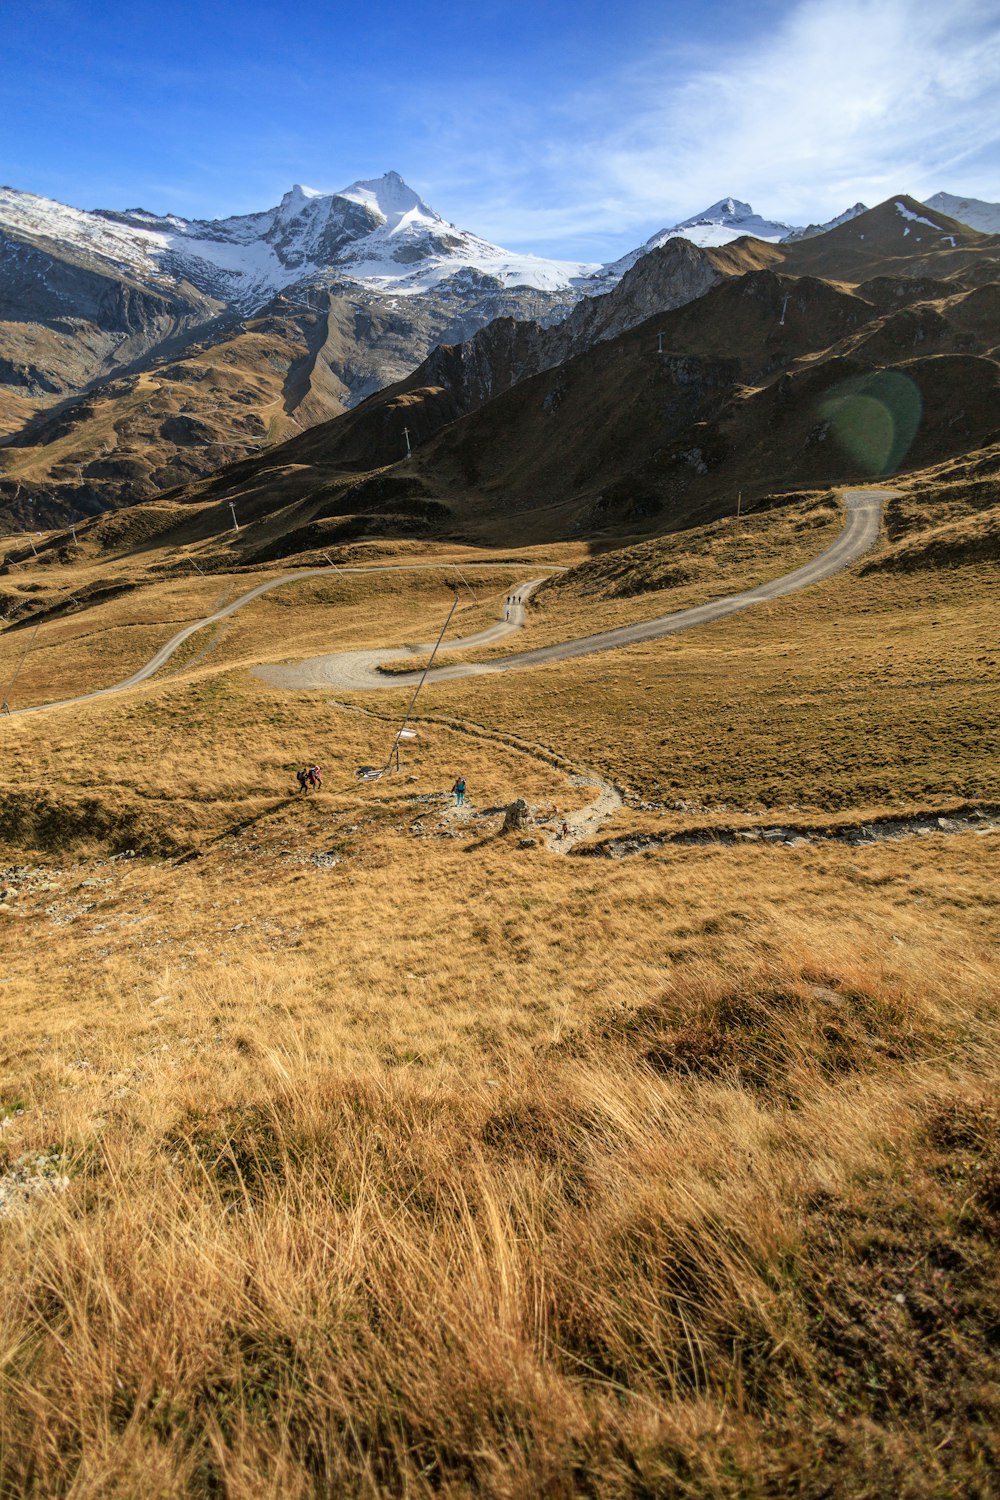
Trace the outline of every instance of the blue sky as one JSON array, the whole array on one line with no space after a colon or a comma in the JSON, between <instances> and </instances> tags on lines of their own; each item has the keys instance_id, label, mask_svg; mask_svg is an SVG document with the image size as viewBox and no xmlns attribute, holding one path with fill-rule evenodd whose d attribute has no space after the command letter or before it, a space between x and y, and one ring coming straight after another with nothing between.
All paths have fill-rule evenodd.
<instances>
[{"instance_id":1,"label":"blue sky","mask_svg":"<svg viewBox=\"0 0 1000 1500\"><path fill-rule=\"evenodd\" d=\"M593 260L611 259L658 229L733 193L769 216L800 223L828 218L859 199L871 204L899 190L926 197L938 189L1000 201L1000 11L993 0L762 0L752 3L628 0L540 0L521 6L473 0L468 5L304 0L293 8L251 0L172 0L0 0L0 181L83 207L132 207L209 217L271 206L296 181L327 191L396 169L446 218L511 248Z\"/></svg>"}]
</instances>

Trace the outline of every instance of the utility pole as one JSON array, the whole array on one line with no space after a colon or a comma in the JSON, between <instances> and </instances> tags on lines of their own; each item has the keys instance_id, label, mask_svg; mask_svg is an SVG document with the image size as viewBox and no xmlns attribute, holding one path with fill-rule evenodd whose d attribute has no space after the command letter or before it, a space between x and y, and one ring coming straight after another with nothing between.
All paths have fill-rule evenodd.
<instances>
[{"instance_id":1,"label":"utility pole","mask_svg":"<svg viewBox=\"0 0 1000 1500\"><path fill-rule=\"evenodd\" d=\"M238 533L240 529L239 524L237 520L234 503L229 501L229 507L232 514L233 524L233 528L236 533Z\"/></svg>"},{"instance_id":2,"label":"utility pole","mask_svg":"<svg viewBox=\"0 0 1000 1500\"><path fill-rule=\"evenodd\" d=\"M449 612L408 706L384 770L389 771L395 755L398 764L398 745L401 738L409 738L412 731L408 733L406 727L417 698L426 679L451 620L459 603L460 594L457 590Z\"/></svg>"},{"instance_id":3,"label":"utility pole","mask_svg":"<svg viewBox=\"0 0 1000 1500\"><path fill-rule=\"evenodd\" d=\"M789 299L789 295L785 295L784 299L778 327L784 326L785 322L785 315Z\"/></svg>"},{"instance_id":4,"label":"utility pole","mask_svg":"<svg viewBox=\"0 0 1000 1500\"><path fill-rule=\"evenodd\" d=\"M661 355L664 353L663 342L664 335L662 331L658 333L658 346L657 353Z\"/></svg>"},{"instance_id":5,"label":"utility pole","mask_svg":"<svg viewBox=\"0 0 1000 1500\"><path fill-rule=\"evenodd\" d=\"M411 445L408 427L404 426L404 436L406 443L406 447L407 457L411 456Z\"/></svg>"},{"instance_id":6,"label":"utility pole","mask_svg":"<svg viewBox=\"0 0 1000 1500\"><path fill-rule=\"evenodd\" d=\"M75 509L71 513L70 528L74 546L78 545L75 523ZM82 487L82 466L77 464L77 486L78 492Z\"/></svg>"},{"instance_id":7,"label":"utility pole","mask_svg":"<svg viewBox=\"0 0 1000 1500\"><path fill-rule=\"evenodd\" d=\"M474 591L465 576L457 565L455 565L455 569L463 583L468 590L475 604L478 605L478 599Z\"/></svg>"},{"instance_id":8,"label":"utility pole","mask_svg":"<svg viewBox=\"0 0 1000 1500\"><path fill-rule=\"evenodd\" d=\"M9 716L11 712L8 701L10 693L29 653L36 637L41 623L40 619L35 625L24 651L15 668L14 672L0 701L0 712L6 712Z\"/></svg>"}]
</instances>

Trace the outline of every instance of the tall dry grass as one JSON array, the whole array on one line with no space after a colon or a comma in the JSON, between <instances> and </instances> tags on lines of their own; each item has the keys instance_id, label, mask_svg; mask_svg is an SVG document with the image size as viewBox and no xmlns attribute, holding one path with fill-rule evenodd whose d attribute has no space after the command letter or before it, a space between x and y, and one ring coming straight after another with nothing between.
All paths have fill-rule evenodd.
<instances>
[{"instance_id":1,"label":"tall dry grass","mask_svg":"<svg viewBox=\"0 0 1000 1500\"><path fill-rule=\"evenodd\" d=\"M204 667L126 698L4 724L3 809L22 809L0 859L0 1014L0 1497L502 1496L991 1496L997 1488L1000 1179L996 835L937 836L874 848L671 848L632 862L559 859L493 835L499 819L464 823L433 798L464 770L475 810L517 796L564 811L587 797L547 760L442 724L426 725L401 777L361 789L353 771L387 747L387 723L312 695L286 696L236 673ZM882 629L902 606L898 578L847 586L833 641L822 590L759 618L738 659L717 640L683 647L690 692L678 708L675 648L646 648L602 664L599 688L578 682L573 664L495 686L488 706L477 680L428 695L435 715L485 723L593 759L623 777L666 764L681 794L798 798L822 752L832 794L862 785L880 735L908 745L887 800L978 773L984 585L963 599L958 575L910 610L891 640ZM174 836L191 858L111 859L126 826ZM329 605L309 598L279 612L297 641L320 629ZM293 766L316 755L328 774L320 797L290 801ZM903 661L898 682L875 694L891 645ZM250 618L239 651L281 631ZM347 622L360 632L376 605L367 597ZM956 701L971 705L967 720L940 727ZM943 672L959 696L928 697ZM724 741L723 709L744 738Z\"/></svg>"},{"instance_id":2,"label":"tall dry grass","mask_svg":"<svg viewBox=\"0 0 1000 1500\"><path fill-rule=\"evenodd\" d=\"M386 829L356 843L339 874L288 861L292 825L256 854L223 846L198 867L129 866L100 909L62 927L63 951L10 1029L1 1089L26 1110L2 1136L7 1164L46 1152L68 1179L2 1217L0 1493L7 1495L507 1495L990 1494L995 1474L998 1152L996 965L987 943L994 912L978 878L989 840L932 840L914 850L693 853L597 872L583 861L520 860L493 845L453 897L469 856L447 843L417 846ZM158 923L108 948L108 925L152 907ZM5 971L44 921L42 905L5 951Z\"/></svg>"}]
</instances>

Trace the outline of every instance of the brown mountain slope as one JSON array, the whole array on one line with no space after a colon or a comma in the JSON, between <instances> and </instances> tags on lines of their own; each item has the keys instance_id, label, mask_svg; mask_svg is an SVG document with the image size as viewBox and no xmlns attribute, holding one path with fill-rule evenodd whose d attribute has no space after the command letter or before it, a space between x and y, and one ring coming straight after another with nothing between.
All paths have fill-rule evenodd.
<instances>
[{"instance_id":1,"label":"brown mountain slope","mask_svg":"<svg viewBox=\"0 0 1000 1500\"><path fill-rule=\"evenodd\" d=\"M155 354L170 354L217 320L223 304L184 283L169 288L143 285L124 271L117 273L63 247L41 241L29 241L7 229L0 232L0 439L17 431L34 413L75 394L91 383L114 375Z\"/></svg>"},{"instance_id":2,"label":"brown mountain slope","mask_svg":"<svg viewBox=\"0 0 1000 1500\"><path fill-rule=\"evenodd\" d=\"M431 296L383 300L316 287L278 296L260 316L222 329L171 362L158 361L124 379L110 381L39 416L14 436L0 459L0 509L15 526L52 524L146 498L199 477L352 408L369 393L381 390L390 413L376 416L363 442L349 426L348 461L360 469L393 461L405 452L404 425L415 441L516 383L638 323L653 313L688 303L727 277L776 259L776 248L753 241L707 251L678 238L640 260L610 293L581 300L564 321L545 327L525 314L545 311L545 297L523 288L484 296L483 307L516 306L518 317L497 317L462 343L441 343L411 375L414 353L477 324L476 309L456 318L454 303ZM394 420L405 392L406 420Z\"/></svg>"},{"instance_id":3,"label":"brown mountain slope","mask_svg":"<svg viewBox=\"0 0 1000 1500\"><path fill-rule=\"evenodd\" d=\"M0 450L0 514L10 525L35 527L147 498L193 481L354 407L369 391L379 393L359 408L359 419L321 433L320 450L307 447L327 471L363 471L398 462L410 445L423 445L440 427L518 384L636 326L652 314L695 306L688 320L657 328L674 351L740 359L740 380L756 382L827 346L871 360L895 360L905 353L970 351L980 346L954 323L945 328L931 303L1000 274L996 237L984 236L900 196L821 236L778 247L746 238L709 251L676 238L636 263L611 293L582 300L564 321L551 326L500 316L462 343L442 344L411 374L404 373L416 349L448 334L454 310L417 297L394 305L316 287L279 297L257 318L211 331L177 358L149 356L134 369L34 418ZM876 312L900 311L917 301L922 306L890 327L864 333ZM742 283L733 305L706 300L704 293L729 281ZM779 277L790 271L797 275L795 295ZM24 420L24 401L8 420ZM287 467L283 453L267 466ZM836 301L854 287L854 302Z\"/></svg>"},{"instance_id":4,"label":"brown mountain slope","mask_svg":"<svg viewBox=\"0 0 1000 1500\"><path fill-rule=\"evenodd\" d=\"M524 374L541 347L537 329L505 320L460 349L440 349L417 373L340 416L271 450L167 493L173 543L217 543L230 522L228 504L234 501L244 528L230 543L248 562L311 552L359 537L445 534L502 544L591 534L602 545L628 534L661 531L730 509L739 490L748 505L777 490L861 481L942 462L1000 440L996 351L1000 345L1000 286L978 282L977 264L992 265L993 241L965 230L969 261L949 276L929 276L922 248L912 258L919 273L910 278L886 272L885 246L856 286L759 267L722 278L700 296L537 374ZM484 401L485 386L499 374L510 386ZM887 208L904 229L916 221L898 212L894 200ZM440 382L418 383L432 369Z\"/></svg>"},{"instance_id":5,"label":"brown mountain slope","mask_svg":"<svg viewBox=\"0 0 1000 1500\"><path fill-rule=\"evenodd\" d=\"M24 247L28 281L44 288L31 296L13 271L0 236L0 442L0 524L39 527L150 497L349 409L370 394L404 377L440 340L461 340L504 313L530 320L566 310L559 294L526 287L502 288L492 277L459 276L422 295L391 297L374 289L332 281L296 285L245 320L193 292L195 311L184 318L179 292L161 295L42 253L37 245ZM93 308L93 318L66 317L66 307Z\"/></svg>"},{"instance_id":6,"label":"brown mountain slope","mask_svg":"<svg viewBox=\"0 0 1000 1500\"><path fill-rule=\"evenodd\" d=\"M1000 237L984 235L904 195L898 195L825 234L781 246L783 267L795 275L811 275L854 283L876 276L929 276L944 279L968 276L997 280L996 262L1000 261Z\"/></svg>"},{"instance_id":7,"label":"brown mountain slope","mask_svg":"<svg viewBox=\"0 0 1000 1500\"><path fill-rule=\"evenodd\" d=\"M181 358L150 361L137 372L101 383L83 395L36 416L0 450L0 508L15 525L46 525L144 499L217 470L226 464L344 412L365 394L408 370L415 348L424 349L446 319L445 310L428 298L408 298L396 309L312 289L309 304L279 295L260 316L229 324L187 348Z\"/></svg>"},{"instance_id":8,"label":"brown mountain slope","mask_svg":"<svg viewBox=\"0 0 1000 1500\"><path fill-rule=\"evenodd\" d=\"M687 306L690 316L657 326L672 350L740 359L742 381L763 379L808 353L836 346L879 314L924 299L954 295L956 287L999 269L992 240L900 196L825 235L806 242L776 246L745 238L709 252L675 239L637 263L612 293L580 304L565 322L546 330L529 323L498 320L461 345L440 347L411 375L358 408L357 420L321 434L323 458L331 467L378 467L397 462L405 449L404 424L413 444L422 443L444 422L473 411L526 378L565 363L565 359L639 323L638 311L654 305L661 313ZM808 261L836 266L838 286L811 274L796 277L794 297L776 273ZM891 330L883 341L897 358L907 336L911 341L928 322ZM917 220L932 217L947 245L928 248L922 242L931 231ZM727 299L691 295L695 288L725 287L740 285ZM956 352L974 347L955 329L942 347ZM846 286L863 273L865 278L852 297ZM929 262L940 275L928 275Z\"/></svg>"}]
</instances>

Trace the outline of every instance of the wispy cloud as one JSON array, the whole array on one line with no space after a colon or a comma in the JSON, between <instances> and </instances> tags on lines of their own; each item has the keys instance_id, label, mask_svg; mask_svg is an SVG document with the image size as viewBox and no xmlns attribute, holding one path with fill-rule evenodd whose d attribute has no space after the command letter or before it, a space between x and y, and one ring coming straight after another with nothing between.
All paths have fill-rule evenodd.
<instances>
[{"instance_id":1,"label":"wispy cloud","mask_svg":"<svg viewBox=\"0 0 1000 1500\"><path fill-rule=\"evenodd\" d=\"M654 229L732 192L750 200L760 211L798 223L829 216L860 198L873 203L897 190L926 195L940 188L1000 197L1000 21L994 4L963 0L932 8L923 0L801 0L751 42L729 47L722 37L708 50L679 56L667 45L613 77L526 115L520 106L494 118L486 191L465 176L459 143L439 139L439 164L480 231L525 244ZM995 176L987 181L983 161L992 160ZM976 158L976 181L962 174Z\"/></svg>"}]
</instances>

